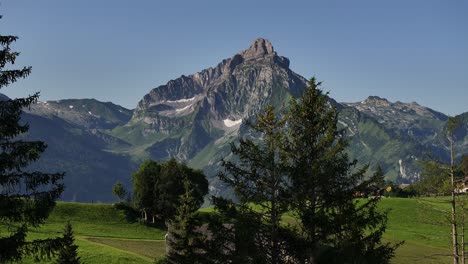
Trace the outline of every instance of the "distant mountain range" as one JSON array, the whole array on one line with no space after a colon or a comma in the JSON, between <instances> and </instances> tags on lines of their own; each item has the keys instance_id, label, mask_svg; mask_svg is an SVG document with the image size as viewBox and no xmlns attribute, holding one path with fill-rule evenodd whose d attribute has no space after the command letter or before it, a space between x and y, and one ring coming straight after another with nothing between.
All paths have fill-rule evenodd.
<instances>
[{"instance_id":1,"label":"distant mountain range","mask_svg":"<svg viewBox=\"0 0 468 264\"><path fill-rule=\"evenodd\" d=\"M251 119L269 103L279 108L284 107L291 96L298 96L306 85L306 79L290 70L288 58L277 55L268 39L257 39L249 48L223 61L216 66L188 76L182 76L150 91L137 105L136 110L130 110L114 104L101 102L93 99L71 99L56 101L39 102L29 110L25 110L23 120L31 125L27 138L44 140L49 146L41 160L32 166L47 171L65 171L67 175L65 179L66 188L63 200L113 202L111 187L116 180L121 180L130 188L130 175L144 159L164 160L173 156L193 167L203 169L209 178L211 192L225 194L230 192L219 185L215 176L220 167L219 159L230 157L230 143L252 133L244 122ZM329 99L340 111L339 125L346 130L351 143L349 149L350 157L358 159L360 165L369 164L372 171L378 164L382 167L387 179L407 183L418 181L419 169L417 161L429 152L443 159L448 160L448 149L444 131L448 117L444 114L415 103L390 102L377 96L371 96L360 103L339 103ZM457 130L457 153L468 153L468 113L459 115L463 126ZM0 100L6 100L4 96L0 94Z\"/></svg>"}]
</instances>

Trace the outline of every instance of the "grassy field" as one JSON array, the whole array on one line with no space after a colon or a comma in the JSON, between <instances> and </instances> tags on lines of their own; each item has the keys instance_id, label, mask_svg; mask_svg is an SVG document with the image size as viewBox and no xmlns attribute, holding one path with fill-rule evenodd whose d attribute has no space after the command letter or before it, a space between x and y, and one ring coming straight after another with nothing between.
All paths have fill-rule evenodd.
<instances>
[{"instance_id":1,"label":"grassy field","mask_svg":"<svg viewBox=\"0 0 468 264\"><path fill-rule=\"evenodd\" d=\"M68 203L60 202L46 222L41 228L32 230L27 238L31 239L35 239L58 236L62 236L64 225L68 220L72 225L74 230L76 242L79 247L79 254L84 263L90 264L95 263L103 264L112 263L131 263L140 264L154 263L155 258L163 256L165 252L164 236L167 231L154 227L150 227L140 224L134 215L125 210L117 209L113 206L108 204L94 204ZM34 263L32 259L27 259L23 263Z\"/></svg>"},{"instance_id":2,"label":"grassy field","mask_svg":"<svg viewBox=\"0 0 468 264\"><path fill-rule=\"evenodd\" d=\"M451 258L446 255L450 254L451 229L449 224L445 218L448 216L449 206L447 198L384 198L381 203L382 210L389 210L389 218L387 230L384 236L385 240L391 242L406 241L398 250L393 263L399 264L414 263L452 263Z\"/></svg>"},{"instance_id":3,"label":"grassy field","mask_svg":"<svg viewBox=\"0 0 468 264\"><path fill-rule=\"evenodd\" d=\"M88 264L97 263L153 263L155 258L163 256L165 252L164 236L166 231L158 228L145 226L139 223L135 216L126 211L107 204L92 204L68 203L60 202L57 206L45 224L40 228L31 231L28 238L32 239L61 236L65 222L70 220L74 229L76 242L79 246L79 253L83 261ZM396 264L417 263L452 263L448 255L450 246L450 227L445 219L450 208L446 198L420 198L416 199L390 198L384 198L380 205L383 210L389 210L389 219L387 231L384 236L385 241L393 243L405 240L404 244L397 250L397 254L392 263ZM23 263L33 263L32 259L27 259ZM210 208L201 211L209 212Z\"/></svg>"}]
</instances>

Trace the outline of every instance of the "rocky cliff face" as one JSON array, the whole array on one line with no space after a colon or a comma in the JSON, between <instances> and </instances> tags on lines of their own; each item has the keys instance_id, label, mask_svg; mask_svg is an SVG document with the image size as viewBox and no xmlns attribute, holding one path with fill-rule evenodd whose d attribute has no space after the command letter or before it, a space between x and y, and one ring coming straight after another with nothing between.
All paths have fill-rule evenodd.
<instances>
[{"instance_id":1,"label":"rocky cliff face","mask_svg":"<svg viewBox=\"0 0 468 264\"><path fill-rule=\"evenodd\" d=\"M183 160L189 160L210 143L220 142L227 137L237 134L244 120L248 119L263 108L267 104L279 105L292 94L297 94L305 85L305 79L291 71L289 67L289 60L278 55L269 41L264 39L256 39L249 48L220 63L215 68L210 68L189 76L182 76L152 90L140 101L128 126L146 126L144 137L158 136L163 139L146 148L154 157L161 159L173 156Z\"/></svg>"}]
</instances>

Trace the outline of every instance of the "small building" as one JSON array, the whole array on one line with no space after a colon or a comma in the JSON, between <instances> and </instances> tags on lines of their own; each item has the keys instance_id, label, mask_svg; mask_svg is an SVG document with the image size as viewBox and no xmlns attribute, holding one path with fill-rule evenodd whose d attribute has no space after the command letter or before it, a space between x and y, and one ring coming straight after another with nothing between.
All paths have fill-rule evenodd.
<instances>
[{"instance_id":1,"label":"small building","mask_svg":"<svg viewBox=\"0 0 468 264\"><path fill-rule=\"evenodd\" d=\"M458 193L467 193L468 191L468 176L466 176L461 179L459 179L455 181L455 186L456 190L454 190Z\"/></svg>"}]
</instances>

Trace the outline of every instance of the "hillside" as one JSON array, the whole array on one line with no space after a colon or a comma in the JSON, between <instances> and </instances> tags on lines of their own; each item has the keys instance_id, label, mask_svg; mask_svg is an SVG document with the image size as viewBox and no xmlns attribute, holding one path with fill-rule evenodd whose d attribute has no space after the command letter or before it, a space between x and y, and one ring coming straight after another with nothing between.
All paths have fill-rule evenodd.
<instances>
[{"instance_id":1,"label":"hillside","mask_svg":"<svg viewBox=\"0 0 468 264\"><path fill-rule=\"evenodd\" d=\"M50 172L66 172L64 180L66 188L62 199L68 201L80 201L84 202L101 201L112 202L111 186L118 180L124 182L129 187L129 175L138 167L127 156L111 153L110 149L118 149L129 145L124 141L101 132L104 129L110 129L126 123L131 117L132 111L110 103L104 103L91 99L74 99L57 101L39 102L30 109L26 110L21 121L29 124L31 128L24 137L29 140L41 140L47 143L48 147L39 161L33 164L30 168Z\"/></svg>"},{"instance_id":2,"label":"hillside","mask_svg":"<svg viewBox=\"0 0 468 264\"><path fill-rule=\"evenodd\" d=\"M135 263L142 264L153 263L154 259L164 255L165 253L165 244L164 239L165 231L157 228L148 227L140 224L133 214L125 210L116 209L114 206L107 204L98 204L66 203L60 202L46 222L41 228L32 230L29 234L28 239L52 237L61 235L66 221L70 221L73 226L76 242L79 247L79 253L83 262L88 264L97 263ZM34 263L31 259L25 263Z\"/></svg>"},{"instance_id":3,"label":"hillside","mask_svg":"<svg viewBox=\"0 0 468 264\"><path fill-rule=\"evenodd\" d=\"M357 103L342 103L343 107L340 116L340 124L348 128L348 135L351 141L349 153L361 162L369 163L373 169L379 164L385 173L386 179L402 183L410 183L418 180L420 171L418 161L430 153L439 157L443 160L448 161L448 152L446 139L443 135L448 116L413 102L412 103L392 102L376 96L371 96L361 102ZM463 148L461 153L466 152L467 148Z\"/></svg>"}]
</instances>

